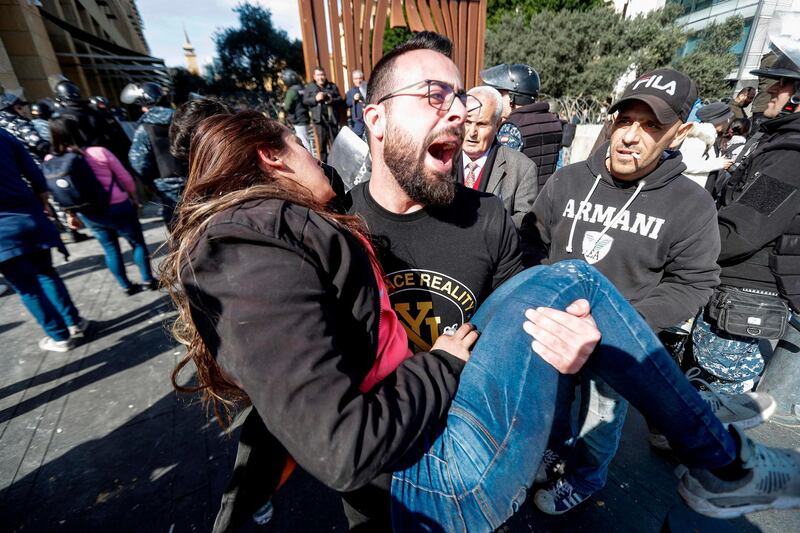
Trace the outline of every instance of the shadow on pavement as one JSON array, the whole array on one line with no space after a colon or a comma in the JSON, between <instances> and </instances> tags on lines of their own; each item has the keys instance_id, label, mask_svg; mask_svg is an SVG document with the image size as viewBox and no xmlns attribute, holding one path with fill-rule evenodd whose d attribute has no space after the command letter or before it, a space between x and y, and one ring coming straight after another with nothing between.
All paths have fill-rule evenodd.
<instances>
[{"instance_id":1,"label":"shadow on pavement","mask_svg":"<svg viewBox=\"0 0 800 533\"><path fill-rule=\"evenodd\" d=\"M87 372L31 397L26 398L17 404L0 411L0 423L25 414L45 404L93 383L124 371L157 356L175 343L167 335L160 320L154 323L120 338L119 342L112 346L82 357L63 366L40 374L26 381L21 381L0 390L0 397L5 397L25 389L59 379L66 375L78 372L85 368L97 366ZM98 337L129 326L131 320L153 309L151 304L110 321L98 323ZM142 346L147 346L148 350L142 350Z\"/></svg>"}]
</instances>

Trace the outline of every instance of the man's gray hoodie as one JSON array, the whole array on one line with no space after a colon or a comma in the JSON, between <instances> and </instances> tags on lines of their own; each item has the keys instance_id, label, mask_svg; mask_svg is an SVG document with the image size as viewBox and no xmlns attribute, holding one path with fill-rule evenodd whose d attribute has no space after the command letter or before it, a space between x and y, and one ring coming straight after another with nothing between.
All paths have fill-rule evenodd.
<instances>
[{"instance_id":1,"label":"man's gray hoodie","mask_svg":"<svg viewBox=\"0 0 800 533\"><path fill-rule=\"evenodd\" d=\"M522 224L523 242L532 243L550 263L568 259L584 259L607 276L656 331L678 325L695 314L706 304L719 280L718 259L720 244L715 205L709 193L681 174L686 167L678 151L667 155L652 173L638 181L628 182L613 179L606 168L607 142L585 161L562 168L553 175L539 194L532 212Z\"/></svg>"}]
</instances>

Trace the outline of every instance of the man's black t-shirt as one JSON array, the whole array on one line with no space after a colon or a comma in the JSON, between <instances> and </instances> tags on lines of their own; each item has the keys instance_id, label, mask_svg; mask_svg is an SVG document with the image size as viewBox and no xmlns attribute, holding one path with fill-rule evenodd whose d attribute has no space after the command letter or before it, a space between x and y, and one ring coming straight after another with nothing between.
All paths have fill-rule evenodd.
<instances>
[{"instance_id":1,"label":"man's black t-shirt","mask_svg":"<svg viewBox=\"0 0 800 533\"><path fill-rule=\"evenodd\" d=\"M367 182L355 187L351 192L353 204L350 212L361 216L365 219L383 270L392 305L408 334L412 351L428 351L445 328L457 327L470 320L479 306L496 287L522 269L516 229L499 198L458 185L453 202L447 207L427 208L408 215L399 215L385 210L371 197Z\"/></svg>"}]
</instances>

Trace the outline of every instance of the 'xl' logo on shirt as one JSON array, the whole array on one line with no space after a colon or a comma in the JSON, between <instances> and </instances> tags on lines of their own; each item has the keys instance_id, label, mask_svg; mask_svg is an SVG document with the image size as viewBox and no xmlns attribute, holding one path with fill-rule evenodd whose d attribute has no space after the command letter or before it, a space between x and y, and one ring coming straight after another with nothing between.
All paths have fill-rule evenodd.
<instances>
[{"instance_id":1,"label":"'xl' logo on shirt","mask_svg":"<svg viewBox=\"0 0 800 533\"><path fill-rule=\"evenodd\" d=\"M429 351L445 327L462 324L470 319L476 310L476 299L471 290L456 280L446 275L433 271L410 269L391 273L384 276L392 305L407 333L412 349L416 351Z\"/></svg>"}]
</instances>

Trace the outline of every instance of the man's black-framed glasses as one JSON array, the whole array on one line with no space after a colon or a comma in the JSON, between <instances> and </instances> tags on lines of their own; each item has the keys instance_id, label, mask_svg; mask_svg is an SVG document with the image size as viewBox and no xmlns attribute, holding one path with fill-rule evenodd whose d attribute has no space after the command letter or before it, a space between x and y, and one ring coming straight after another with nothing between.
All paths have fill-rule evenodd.
<instances>
[{"instance_id":1,"label":"man's black-framed glasses","mask_svg":"<svg viewBox=\"0 0 800 533\"><path fill-rule=\"evenodd\" d=\"M466 108L467 113L471 113L480 109L482 105L480 101L472 95L468 95L464 90L456 91L453 86L445 82L436 80L422 80L397 90L380 98L377 102L378 105L389 99L399 96L426 96L430 106L438 110L447 112L451 109L453 103L457 97ZM424 84L426 87L426 94L419 94L404 93L402 92Z\"/></svg>"}]
</instances>

